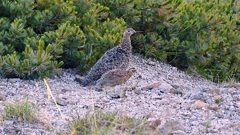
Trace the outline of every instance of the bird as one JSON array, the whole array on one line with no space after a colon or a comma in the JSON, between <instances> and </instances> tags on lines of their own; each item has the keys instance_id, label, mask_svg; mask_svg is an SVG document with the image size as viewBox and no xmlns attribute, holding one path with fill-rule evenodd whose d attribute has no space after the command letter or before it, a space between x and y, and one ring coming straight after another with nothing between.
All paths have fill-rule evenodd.
<instances>
[{"instance_id":1,"label":"bird","mask_svg":"<svg viewBox=\"0 0 240 135\"><path fill-rule=\"evenodd\" d=\"M90 85L95 84L96 81L101 78L102 75L108 71L115 69L119 69L126 70L129 64L129 63L132 53L131 39L130 36L137 32L132 28L128 28L124 31L122 39L119 45L107 51L96 63L90 70L89 72L81 83L81 85L85 87L86 86Z\"/></svg>"},{"instance_id":2,"label":"bird","mask_svg":"<svg viewBox=\"0 0 240 135\"><path fill-rule=\"evenodd\" d=\"M127 70L118 69L114 69L107 72L103 74L99 80L97 80L96 85L96 86L103 87L112 87L123 84L124 83L129 80L130 77L137 72L136 68L131 68Z\"/></svg>"}]
</instances>

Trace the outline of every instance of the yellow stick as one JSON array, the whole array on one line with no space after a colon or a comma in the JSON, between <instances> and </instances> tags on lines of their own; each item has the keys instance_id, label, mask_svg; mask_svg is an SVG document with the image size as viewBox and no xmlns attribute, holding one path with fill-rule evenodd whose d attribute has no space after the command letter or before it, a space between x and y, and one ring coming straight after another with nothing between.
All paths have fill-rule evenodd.
<instances>
[{"instance_id":1,"label":"yellow stick","mask_svg":"<svg viewBox=\"0 0 240 135\"><path fill-rule=\"evenodd\" d=\"M48 98L50 98L50 96L49 96L50 94L57 108L60 113L61 116L65 123L66 121L60 109L60 108L57 103L52 93L50 88L46 79L45 78L43 79L45 84L47 88Z\"/></svg>"}]
</instances>

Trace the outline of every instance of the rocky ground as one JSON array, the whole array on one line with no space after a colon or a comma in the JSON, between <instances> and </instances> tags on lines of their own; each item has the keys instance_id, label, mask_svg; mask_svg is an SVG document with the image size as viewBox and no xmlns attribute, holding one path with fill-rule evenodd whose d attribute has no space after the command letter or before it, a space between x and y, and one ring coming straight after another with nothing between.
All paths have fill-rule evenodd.
<instances>
[{"instance_id":1,"label":"rocky ground","mask_svg":"<svg viewBox=\"0 0 240 135\"><path fill-rule=\"evenodd\" d=\"M64 119L61 116L56 106L52 100L48 100L46 86L42 80L38 81L31 81L16 79L0 79L0 113L2 113L4 108L4 103L9 103L27 99L38 106L39 110L38 115L32 123L24 122L20 120L10 120L0 121L0 134L31 134L54 135L59 132L64 133L67 129L67 123L78 116L83 117L86 112L92 109L93 104L97 108L113 112L118 111L131 117L142 118L148 116L148 121L160 119L162 123L156 128L164 134L173 132L181 134L191 134L198 135L202 134L211 135L240 135L240 83L225 83L217 84L197 76L189 75L180 71L176 68L163 63L159 63L153 60L145 60L139 56L133 56L130 67L136 67L137 73L132 76L129 81L122 85L111 88L108 92L102 91L96 91L89 87L82 87L79 83L75 81L76 71L68 69L62 71L62 77L46 78L53 94L60 106ZM126 94L123 94L123 90L126 90Z\"/></svg>"}]
</instances>

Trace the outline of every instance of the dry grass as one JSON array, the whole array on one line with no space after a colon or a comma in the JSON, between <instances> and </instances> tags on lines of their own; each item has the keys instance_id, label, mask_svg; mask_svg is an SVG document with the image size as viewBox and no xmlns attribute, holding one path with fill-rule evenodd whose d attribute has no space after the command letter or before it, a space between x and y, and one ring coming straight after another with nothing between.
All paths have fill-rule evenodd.
<instances>
[{"instance_id":1,"label":"dry grass","mask_svg":"<svg viewBox=\"0 0 240 135\"><path fill-rule=\"evenodd\" d=\"M121 114L117 113L105 113L102 111L98 110L94 112L88 112L85 116L84 118L77 117L74 121L69 124L69 133L67 134L76 135L109 135L116 134L120 135L131 134L143 135L148 134L154 135L155 134L160 134L156 128L160 123L160 122L154 126L156 127L154 127L152 122L150 122L145 119L142 120L140 119L131 118L126 116L122 116Z\"/></svg>"},{"instance_id":2,"label":"dry grass","mask_svg":"<svg viewBox=\"0 0 240 135\"><path fill-rule=\"evenodd\" d=\"M26 99L25 101L21 101L14 103L4 103L4 108L3 112L1 116L3 120L9 119L13 120L12 119L20 121L24 121L31 122L36 114L37 110L37 108L34 104L29 102Z\"/></svg>"}]
</instances>

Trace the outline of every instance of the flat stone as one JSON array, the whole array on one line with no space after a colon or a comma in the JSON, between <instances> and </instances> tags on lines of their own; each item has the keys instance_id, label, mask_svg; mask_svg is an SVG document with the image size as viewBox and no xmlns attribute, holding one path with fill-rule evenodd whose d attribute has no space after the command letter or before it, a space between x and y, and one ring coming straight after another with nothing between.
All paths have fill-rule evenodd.
<instances>
[{"instance_id":1,"label":"flat stone","mask_svg":"<svg viewBox=\"0 0 240 135\"><path fill-rule=\"evenodd\" d=\"M56 100L57 104L61 106L66 106L67 104L66 100L65 100L61 98L57 97Z\"/></svg>"},{"instance_id":2,"label":"flat stone","mask_svg":"<svg viewBox=\"0 0 240 135\"><path fill-rule=\"evenodd\" d=\"M134 93L138 95L142 93L141 89L136 89L135 88Z\"/></svg>"},{"instance_id":3,"label":"flat stone","mask_svg":"<svg viewBox=\"0 0 240 135\"><path fill-rule=\"evenodd\" d=\"M204 108L202 107L207 108L209 105L208 104L200 100L197 100L197 102L196 100L194 104L192 104L193 109L194 108Z\"/></svg>"},{"instance_id":4,"label":"flat stone","mask_svg":"<svg viewBox=\"0 0 240 135\"><path fill-rule=\"evenodd\" d=\"M6 101L6 95L4 94L0 94L0 101Z\"/></svg>"},{"instance_id":5,"label":"flat stone","mask_svg":"<svg viewBox=\"0 0 240 135\"><path fill-rule=\"evenodd\" d=\"M112 98L124 98L126 95L126 90L124 89L111 89L110 91L106 91L108 95Z\"/></svg>"},{"instance_id":6,"label":"flat stone","mask_svg":"<svg viewBox=\"0 0 240 135\"><path fill-rule=\"evenodd\" d=\"M175 120L168 120L162 123L161 124L158 128L162 134L170 134L174 131L180 130L184 130L183 126L181 125L183 124L179 124L181 123Z\"/></svg>"},{"instance_id":7,"label":"flat stone","mask_svg":"<svg viewBox=\"0 0 240 135\"><path fill-rule=\"evenodd\" d=\"M150 60L146 62L148 63L147 64L151 66L155 66L156 64L156 62Z\"/></svg>"},{"instance_id":8,"label":"flat stone","mask_svg":"<svg viewBox=\"0 0 240 135\"><path fill-rule=\"evenodd\" d=\"M148 128L152 129L150 130L154 130L161 124L161 120L159 119L153 119L155 120L150 120L150 122L148 126Z\"/></svg>"},{"instance_id":9,"label":"flat stone","mask_svg":"<svg viewBox=\"0 0 240 135\"><path fill-rule=\"evenodd\" d=\"M176 89L180 88L180 86L176 84L171 84L172 87Z\"/></svg>"},{"instance_id":10,"label":"flat stone","mask_svg":"<svg viewBox=\"0 0 240 135\"><path fill-rule=\"evenodd\" d=\"M180 130L175 131L171 132L171 135L187 135L184 131Z\"/></svg>"},{"instance_id":11,"label":"flat stone","mask_svg":"<svg viewBox=\"0 0 240 135\"><path fill-rule=\"evenodd\" d=\"M213 104L209 106L209 108L215 111L218 111L219 109L218 104Z\"/></svg>"},{"instance_id":12,"label":"flat stone","mask_svg":"<svg viewBox=\"0 0 240 135\"><path fill-rule=\"evenodd\" d=\"M84 80L84 77L80 76L81 75L76 75L74 80L80 83Z\"/></svg>"},{"instance_id":13,"label":"flat stone","mask_svg":"<svg viewBox=\"0 0 240 135\"><path fill-rule=\"evenodd\" d=\"M240 101L237 101L236 104L237 107L240 108Z\"/></svg>"},{"instance_id":14,"label":"flat stone","mask_svg":"<svg viewBox=\"0 0 240 135\"><path fill-rule=\"evenodd\" d=\"M21 79L16 78L15 78L8 79L8 82L13 83L15 83L19 81Z\"/></svg>"},{"instance_id":15,"label":"flat stone","mask_svg":"<svg viewBox=\"0 0 240 135\"><path fill-rule=\"evenodd\" d=\"M169 88L169 93L174 94L178 94L183 95L183 92L179 90L172 88L170 90Z\"/></svg>"},{"instance_id":16,"label":"flat stone","mask_svg":"<svg viewBox=\"0 0 240 135\"><path fill-rule=\"evenodd\" d=\"M151 90L157 88L161 85L161 82L156 82L154 83L153 83L147 86L140 88L143 90Z\"/></svg>"},{"instance_id":17,"label":"flat stone","mask_svg":"<svg viewBox=\"0 0 240 135\"><path fill-rule=\"evenodd\" d=\"M14 96L15 94L13 92L9 91L7 92L6 93L7 98L9 96Z\"/></svg>"},{"instance_id":18,"label":"flat stone","mask_svg":"<svg viewBox=\"0 0 240 135\"><path fill-rule=\"evenodd\" d=\"M4 125L7 126L11 126L11 128L14 124L14 121L12 120L4 120Z\"/></svg>"}]
</instances>

